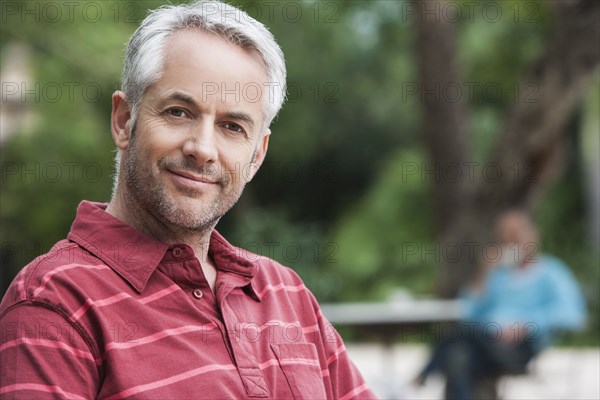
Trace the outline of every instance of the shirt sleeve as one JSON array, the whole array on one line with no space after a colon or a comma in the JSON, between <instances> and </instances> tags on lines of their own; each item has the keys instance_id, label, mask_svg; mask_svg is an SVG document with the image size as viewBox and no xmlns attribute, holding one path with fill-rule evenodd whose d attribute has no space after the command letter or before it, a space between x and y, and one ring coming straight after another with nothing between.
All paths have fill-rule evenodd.
<instances>
[{"instance_id":1,"label":"shirt sleeve","mask_svg":"<svg viewBox=\"0 0 600 400\"><path fill-rule=\"evenodd\" d=\"M576 330L581 329L584 325L586 317L586 311L585 302L581 290L574 277L564 264L558 261L554 261L553 265L549 265L549 274L547 278L547 287L545 288L546 298L545 306L540 310L538 318L540 330L551 332L561 330Z\"/></svg>"},{"instance_id":2,"label":"shirt sleeve","mask_svg":"<svg viewBox=\"0 0 600 400\"><path fill-rule=\"evenodd\" d=\"M94 399L98 390L99 377L96 359L78 330L57 312L39 305L21 304L7 311L0 319L1 334L0 351L0 396L4 399L30 398L41 399Z\"/></svg>"},{"instance_id":3,"label":"shirt sleeve","mask_svg":"<svg viewBox=\"0 0 600 400\"><path fill-rule=\"evenodd\" d=\"M331 323L324 317L316 301L313 296L314 307L315 306L319 322L320 334L322 338L326 361L327 369L323 372L329 376L333 398L341 400L360 399L375 399L377 398L365 382L361 374L349 357L342 339Z\"/></svg>"}]
</instances>

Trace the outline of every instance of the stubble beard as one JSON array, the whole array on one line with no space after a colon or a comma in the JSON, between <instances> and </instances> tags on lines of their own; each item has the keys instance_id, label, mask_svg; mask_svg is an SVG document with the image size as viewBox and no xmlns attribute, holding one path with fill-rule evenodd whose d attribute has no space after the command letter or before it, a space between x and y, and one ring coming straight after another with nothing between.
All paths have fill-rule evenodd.
<instances>
[{"instance_id":1,"label":"stubble beard","mask_svg":"<svg viewBox=\"0 0 600 400\"><path fill-rule=\"evenodd\" d=\"M199 168L185 159L178 161L163 157L157 163L160 174L155 176L152 171L152 165L145 166L143 162L143 156L137 148L135 138L132 138L125 163L124 178L126 188L132 201L135 201L140 208L144 209L156 219L182 233L203 233L211 231L220 219L224 215L235 205L242 193L245 186L245 181L236 182L222 169L216 172L215 166L208 166L204 168ZM195 198L199 193L191 192L169 193L168 185L161 176L165 172L167 167L192 171L198 174L207 175L212 174L218 180L217 187L218 192L216 195L208 194L201 195L205 198ZM177 201L185 196L188 196L187 201ZM190 206L191 202L197 202L197 206Z\"/></svg>"}]
</instances>

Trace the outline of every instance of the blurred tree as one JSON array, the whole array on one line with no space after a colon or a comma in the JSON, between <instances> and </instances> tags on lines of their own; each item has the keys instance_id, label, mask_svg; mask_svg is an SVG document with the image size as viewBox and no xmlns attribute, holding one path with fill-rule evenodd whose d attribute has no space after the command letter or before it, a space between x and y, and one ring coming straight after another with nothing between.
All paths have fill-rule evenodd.
<instances>
[{"instance_id":1,"label":"blurred tree","mask_svg":"<svg viewBox=\"0 0 600 400\"><path fill-rule=\"evenodd\" d=\"M544 2L552 14L554 33L544 52L533 64L521 80L519 99L508 113L503 130L492 151L489 161L500 173L497 179L478 179L473 186L465 178L456 182L449 179L436 179L433 190L433 202L436 235L441 243L454 243L461 247L462 258L444 264L438 278L440 294L453 297L471 274L479 260L471 255L468 245L475 243L484 244L491 239L489 228L497 214L510 207L534 208L543 193L563 165L566 139L569 131L566 127L592 79L600 61L600 48L597 40L600 36L600 3L595 1L574 0L561 2ZM474 158L468 145L471 141L464 101L449 101L426 95L423 99L424 135L432 163L443 166L456 165L465 170ZM431 87L438 85L443 87L465 81L459 68L456 33L456 24L451 22L452 18L432 18L421 12L416 21L418 29L417 50L421 84ZM414 4L420 7L433 9L438 0L426 0ZM535 100L528 101L532 88L535 89Z\"/></svg>"}]
</instances>

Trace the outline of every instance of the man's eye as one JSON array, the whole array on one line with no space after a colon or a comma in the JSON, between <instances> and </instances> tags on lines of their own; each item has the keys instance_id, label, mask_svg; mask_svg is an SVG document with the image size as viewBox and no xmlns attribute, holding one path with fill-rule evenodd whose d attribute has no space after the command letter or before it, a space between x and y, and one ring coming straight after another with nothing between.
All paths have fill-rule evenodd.
<instances>
[{"instance_id":1,"label":"man's eye","mask_svg":"<svg viewBox=\"0 0 600 400\"><path fill-rule=\"evenodd\" d=\"M239 125L235 123L227 123L223 126L227 129L234 132L244 133L244 129Z\"/></svg>"},{"instance_id":2,"label":"man's eye","mask_svg":"<svg viewBox=\"0 0 600 400\"><path fill-rule=\"evenodd\" d=\"M172 108L168 110L169 115L179 118L183 117L187 114L186 113L183 109L179 108Z\"/></svg>"}]
</instances>

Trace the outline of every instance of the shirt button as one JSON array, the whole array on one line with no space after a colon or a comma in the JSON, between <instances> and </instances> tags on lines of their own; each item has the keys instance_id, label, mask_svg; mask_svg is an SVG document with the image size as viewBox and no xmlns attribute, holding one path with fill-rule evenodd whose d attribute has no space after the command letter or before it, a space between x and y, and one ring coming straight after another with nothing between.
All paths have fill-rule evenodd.
<instances>
[{"instance_id":1,"label":"shirt button","mask_svg":"<svg viewBox=\"0 0 600 400\"><path fill-rule=\"evenodd\" d=\"M183 249L179 248L181 247L177 247L172 250L172 255L177 258L179 258L183 253Z\"/></svg>"},{"instance_id":2,"label":"shirt button","mask_svg":"<svg viewBox=\"0 0 600 400\"><path fill-rule=\"evenodd\" d=\"M193 296L198 299L202 298L203 297L203 293L202 292L200 289L195 289L193 292Z\"/></svg>"}]
</instances>

